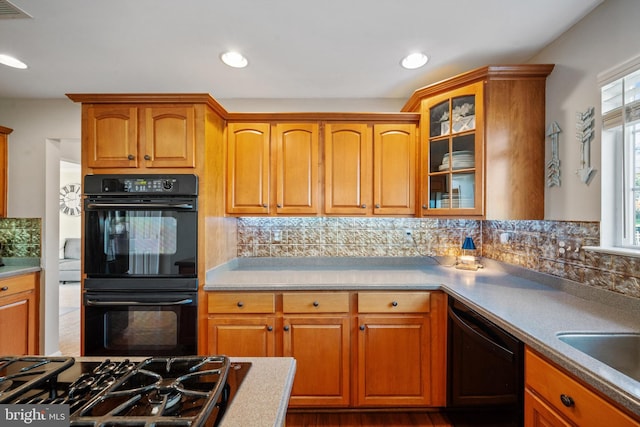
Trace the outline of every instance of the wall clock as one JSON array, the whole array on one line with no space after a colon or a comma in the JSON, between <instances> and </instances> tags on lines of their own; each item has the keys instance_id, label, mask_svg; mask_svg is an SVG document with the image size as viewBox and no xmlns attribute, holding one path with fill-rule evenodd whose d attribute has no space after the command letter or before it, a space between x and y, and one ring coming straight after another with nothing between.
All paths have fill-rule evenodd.
<instances>
[{"instance_id":1,"label":"wall clock","mask_svg":"<svg viewBox=\"0 0 640 427\"><path fill-rule=\"evenodd\" d=\"M76 216L80 215L81 211L81 188L80 184L67 184L61 188L60 193L60 211L65 214L72 216Z\"/></svg>"}]
</instances>

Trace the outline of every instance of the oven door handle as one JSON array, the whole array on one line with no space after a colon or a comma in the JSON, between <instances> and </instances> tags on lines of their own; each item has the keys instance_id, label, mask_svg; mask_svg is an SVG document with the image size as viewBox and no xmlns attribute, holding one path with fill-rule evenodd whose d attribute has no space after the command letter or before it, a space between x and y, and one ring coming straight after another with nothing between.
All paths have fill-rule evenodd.
<instances>
[{"instance_id":1,"label":"oven door handle","mask_svg":"<svg viewBox=\"0 0 640 427\"><path fill-rule=\"evenodd\" d=\"M100 208L115 208L119 209L132 208L165 208L188 209L193 209L193 204L189 203L179 203L175 204L169 203L99 203L93 202L91 203L87 203L86 207L91 209Z\"/></svg>"},{"instance_id":2,"label":"oven door handle","mask_svg":"<svg viewBox=\"0 0 640 427\"><path fill-rule=\"evenodd\" d=\"M86 301L86 306L166 306L187 305L193 303L192 299L187 298L182 300L177 301L159 302L151 302L129 301L100 301L88 299Z\"/></svg>"}]
</instances>

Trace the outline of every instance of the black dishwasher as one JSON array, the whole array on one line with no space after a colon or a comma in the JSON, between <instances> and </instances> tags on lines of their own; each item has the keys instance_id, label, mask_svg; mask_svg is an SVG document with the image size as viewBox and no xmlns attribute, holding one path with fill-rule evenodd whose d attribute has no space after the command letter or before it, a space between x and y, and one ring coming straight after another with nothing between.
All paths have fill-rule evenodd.
<instances>
[{"instance_id":1,"label":"black dishwasher","mask_svg":"<svg viewBox=\"0 0 640 427\"><path fill-rule=\"evenodd\" d=\"M524 349L523 343L459 301L450 297L448 311L448 331L447 414L456 427L478 426L507 427L523 425Z\"/></svg>"}]
</instances>

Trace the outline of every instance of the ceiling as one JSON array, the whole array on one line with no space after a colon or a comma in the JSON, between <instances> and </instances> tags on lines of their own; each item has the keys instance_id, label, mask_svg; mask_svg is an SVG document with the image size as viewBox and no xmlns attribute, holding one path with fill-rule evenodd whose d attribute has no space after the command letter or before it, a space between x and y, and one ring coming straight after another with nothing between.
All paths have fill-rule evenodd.
<instances>
[{"instance_id":1,"label":"ceiling","mask_svg":"<svg viewBox=\"0 0 640 427\"><path fill-rule=\"evenodd\" d=\"M9 0L33 18L23 19L0 19L0 53L13 55L28 64L29 69L19 70L0 65L0 98L64 98L65 93L208 93L219 100L243 98L385 98L408 99L416 89L462 72L487 65L524 63L596 7L603 0L459 0L455 1L429 0L185 0ZM408 70L399 67L401 57L415 51L424 51L431 59L422 69ZM234 69L223 64L218 57L224 50L239 50L249 59L249 67Z\"/></svg>"}]
</instances>

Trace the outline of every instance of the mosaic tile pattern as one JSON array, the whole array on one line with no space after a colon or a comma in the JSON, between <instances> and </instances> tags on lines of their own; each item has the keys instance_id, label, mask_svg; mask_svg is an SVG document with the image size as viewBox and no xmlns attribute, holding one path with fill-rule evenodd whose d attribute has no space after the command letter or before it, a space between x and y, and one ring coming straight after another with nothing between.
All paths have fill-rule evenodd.
<instances>
[{"instance_id":1,"label":"mosaic tile pattern","mask_svg":"<svg viewBox=\"0 0 640 427\"><path fill-rule=\"evenodd\" d=\"M472 236L480 253L481 234L480 222L475 220L455 220L404 218L321 217L305 218L296 217L276 218L247 217L238 219L238 257L359 257L368 256L411 257L433 255L460 255L462 242L466 236ZM407 238L406 230L412 234Z\"/></svg>"},{"instance_id":2,"label":"mosaic tile pattern","mask_svg":"<svg viewBox=\"0 0 640 427\"><path fill-rule=\"evenodd\" d=\"M599 242L599 222L543 221L482 221L482 256L489 258L575 281L587 285L623 294L629 296L640 298L640 258L606 254L583 250L581 246L597 246ZM507 241L500 239L501 235L507 236Z\"/></svg>"},{"instance_id":3,"label":"mosaic tile pattern","mask_svg":"<svg viewBox=\"0 0 640 427\"><path fill-rule=\"evenodd\" d=\"M461 255L460 246L465 236L472 236L477 248L477 255L619 293L640 299L640 258L617 256L582 250L582 246L597 246L599 242L599 222L544 221L484 221L453 219L333 217L293 218L268 218L248 217L238 219L238 257L352 257L375 256L403 257ZM406 238L406 229L411 231L411 239Z\"/></svg>"},{"instance_id":4,"label":"mosaic tile pattern","mask_svg":"<svg viewBox=\"0 0 640 427\"><path fill-rule=\"evenodd\" d=\"M0 242L2 245L0 252L0 256L5 257L41 257L41 218L0 218Z\"/></svg>"}]
</instances>

